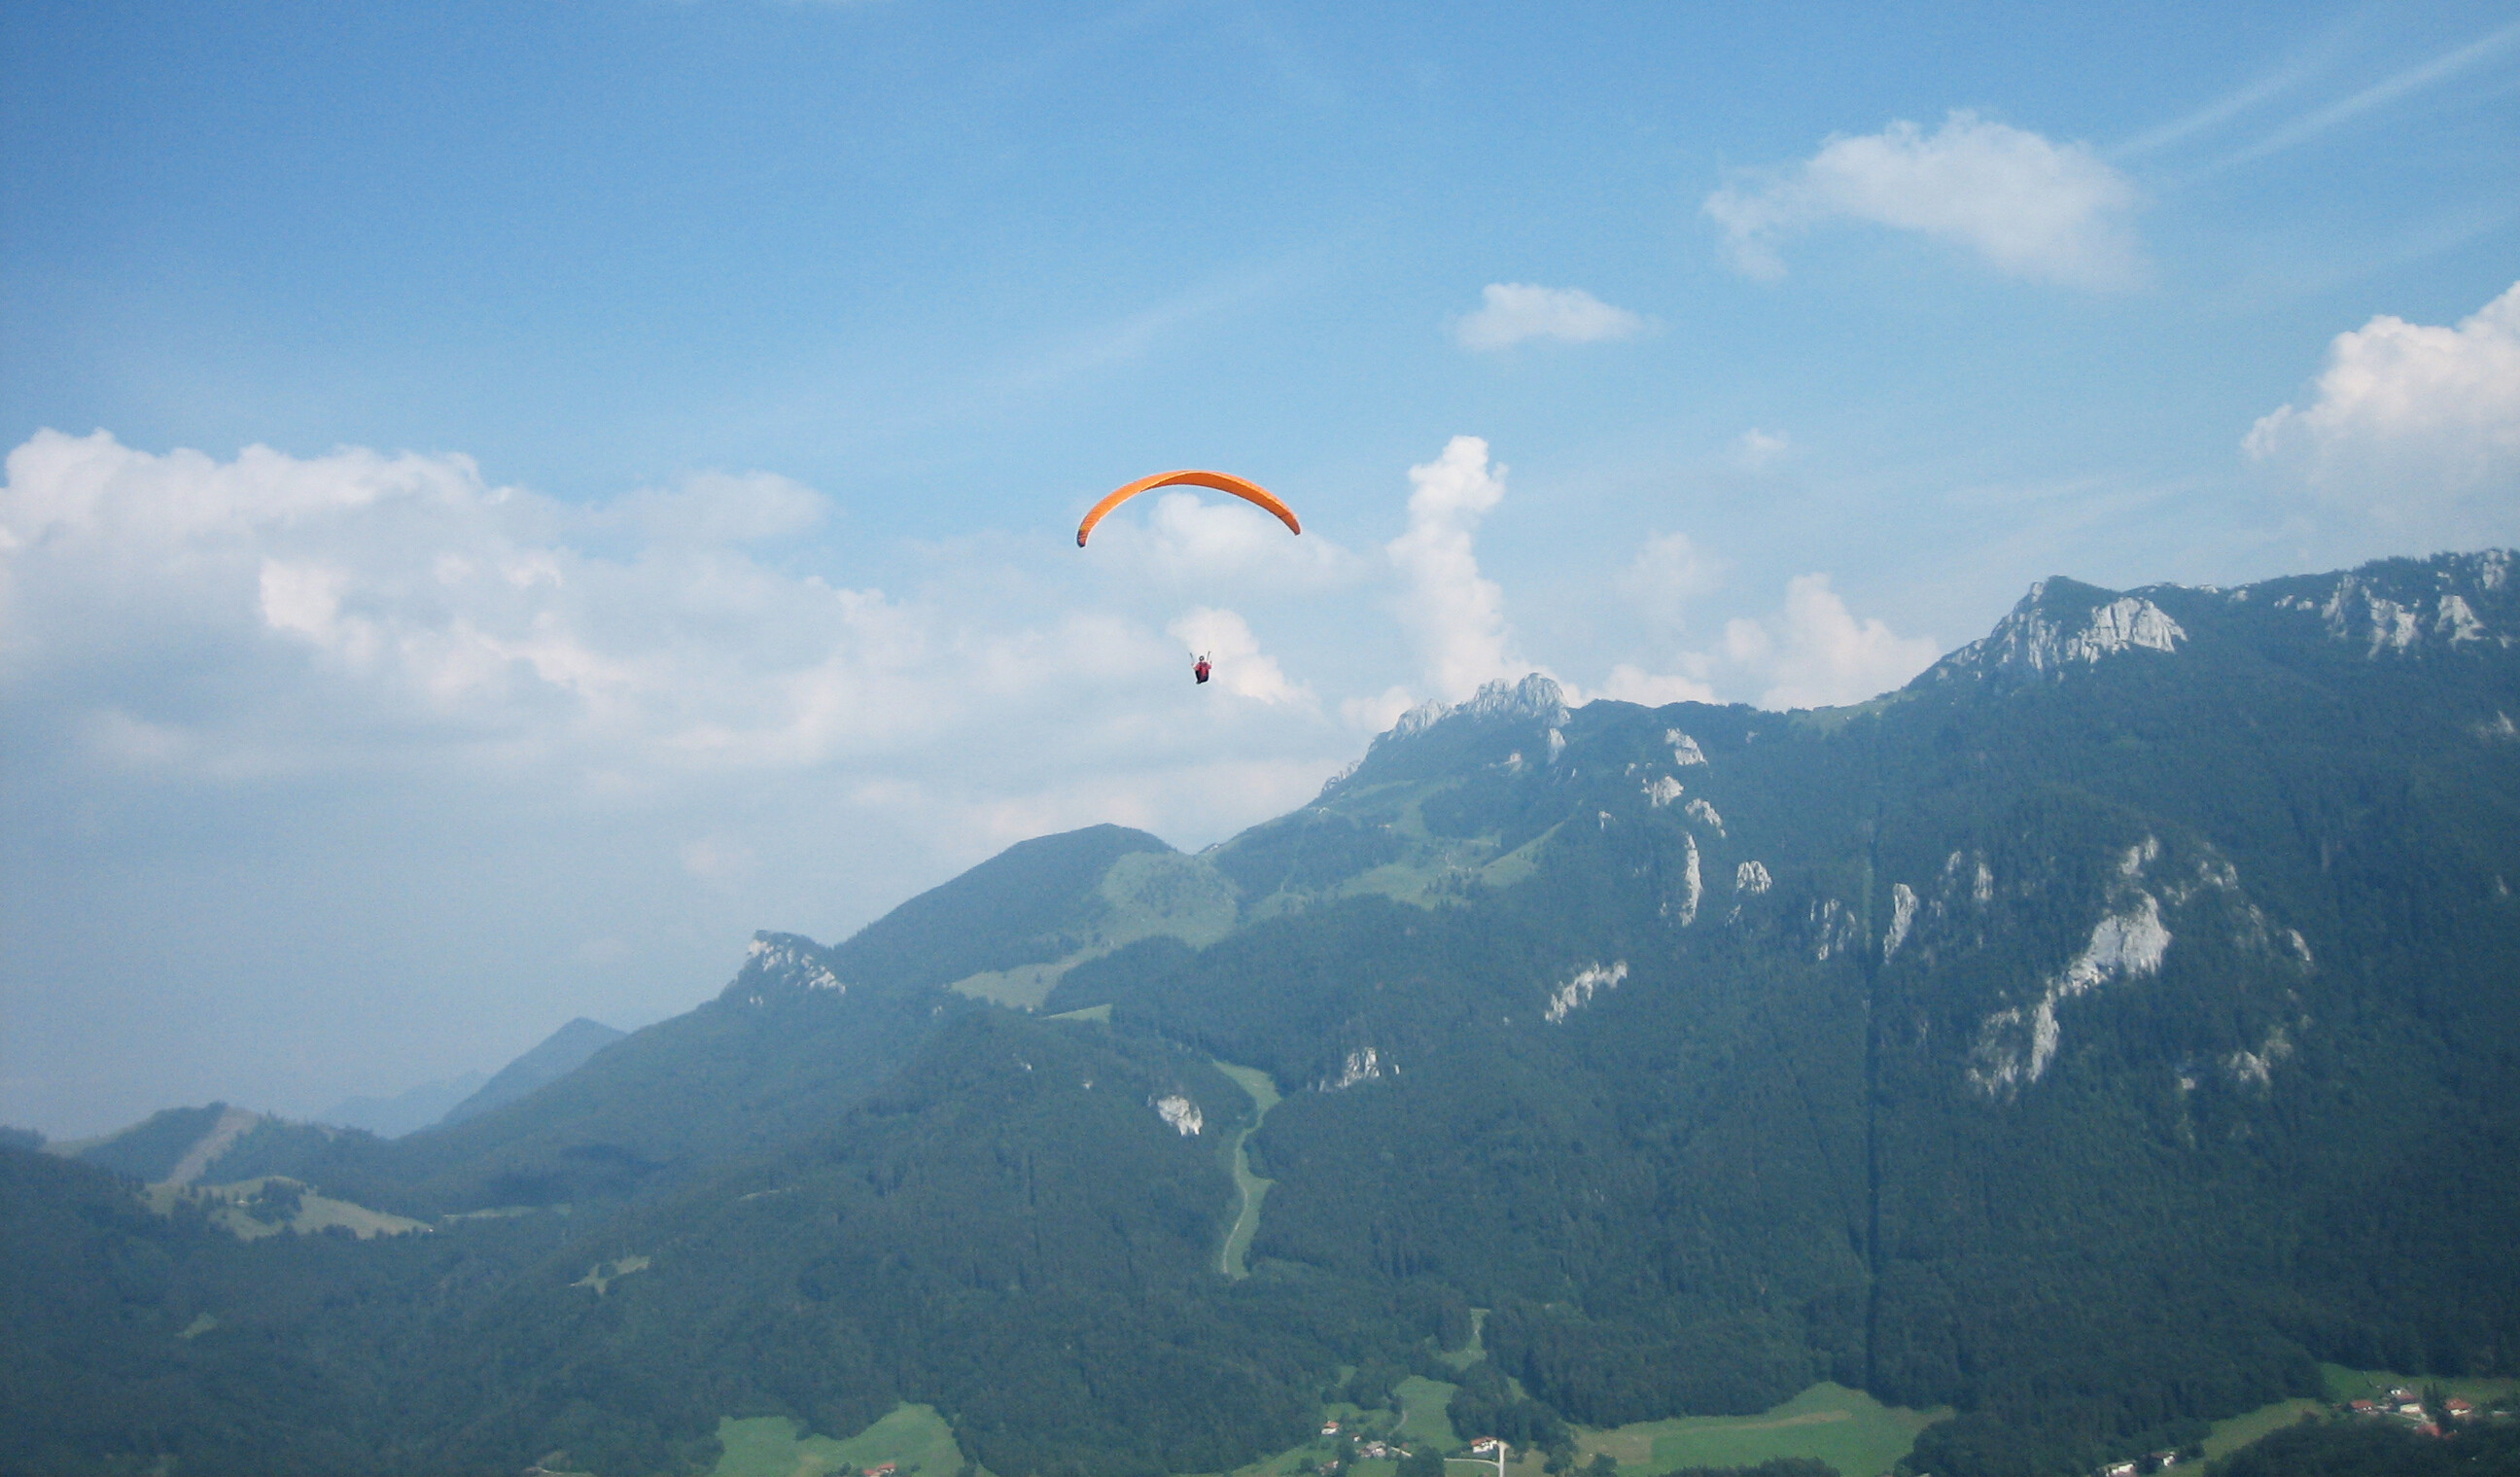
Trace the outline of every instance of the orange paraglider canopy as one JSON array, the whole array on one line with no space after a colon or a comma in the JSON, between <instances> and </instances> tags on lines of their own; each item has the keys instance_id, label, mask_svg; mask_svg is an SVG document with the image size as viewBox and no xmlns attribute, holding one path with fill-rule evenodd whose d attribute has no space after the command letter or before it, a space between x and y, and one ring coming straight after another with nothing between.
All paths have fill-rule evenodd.
<instances>
[{"instance_id":1,"label":"orange paraglider canopy","mask_svg":"<svg viewBox=\"0 0 2520 1477\"><path fill-rule=\"evenodd\" d=\"M1078 547L1084 547L1093 528L1116 507L1143 492L1166 486L1192 485L1230 493L1259 507L1281 519L1293 533L1300 534L1301 528L1296 515L1284 503L1259 485L1227 473L1208 470L1185 470L1156 474L1135 480L1110 492L1093 507L1085 516L1077 532Z\"/></svg>"}]
</instances>

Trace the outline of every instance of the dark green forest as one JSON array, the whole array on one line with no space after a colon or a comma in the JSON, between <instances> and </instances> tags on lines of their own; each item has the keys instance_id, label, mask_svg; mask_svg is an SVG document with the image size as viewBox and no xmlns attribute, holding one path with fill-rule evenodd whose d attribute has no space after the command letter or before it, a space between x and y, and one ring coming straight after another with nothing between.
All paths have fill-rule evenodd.
<instances>
[{"instance_id":1,"label":"dark green forest","mask_svg":"<svg viewBox=\"0 0 2520 1477\"><path fill-rule=\"evenodd\" d=\"M165 1114L72 1162L3 1144L0 1470L513 1471L555 1453L598 1473L705 1470L720 1416L782 1415L844 1436L905 1400L934 1405L997 1477L1219 1471L1305 1442L1328 1400L1378 1404L1412 1370L1456 1383L1455 1427L1562 1451L1568 1425L1759 1411L1824 1378L1954 1416L1921 1437L1908 1466L1946 1477L2069 1472L2199 1439L2207 1421L2319 1388L2318 1361L2452 1375L2520 1373L2520 607L2503 556L2459 556L2222 591L2041 585L1994 634L1874 703L1815 713L1596 702L1569 713L1542 679L1402 724L1313 804L1193 858L1113 826L1024 843L832 947L769 933L717 1000L611 1045L557 1083L472 1119L392 1141L277 1125L245 1138L209 1178L284 1172L332 1196L432 1222L427 1235L228 1237L192 1209L153 1216L127 1186L163 1173L218 1113ZM1148 861L1218 879L1238 911L1228 933L1147 925L1163 897L1126 890ZM1271 1182L1243 1278L1222 1275L1237 1134ZM1022 964L1061 971L1039 1013L983 1003L953 985ZM1266 1115L1216 1063L1264 1071L1284 1097ZM2480 1431L2454 1445L2477 1472L2509 1458ZM2298 1470L2397 1470L2308 1448Z\"/></svg>"}]
</instances>

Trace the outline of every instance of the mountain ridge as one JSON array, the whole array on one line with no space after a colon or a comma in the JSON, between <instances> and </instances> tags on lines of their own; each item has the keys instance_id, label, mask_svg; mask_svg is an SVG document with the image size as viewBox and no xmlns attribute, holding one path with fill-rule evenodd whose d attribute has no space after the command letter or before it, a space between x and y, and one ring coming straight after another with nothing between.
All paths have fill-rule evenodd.
<instances>
[{"instance_id":1,"label":"mountain ridge","mask_svg":"<svg viewBox=\"0 0 2520 1477\"><path fill-rule=\"evenodd\" d=\"M1921 1437L1911 1465L1954 1477L2081 1470L2316 1384L2316 1360L2453 1373L2520 1369L2520 1276L2502 1251L2520 1209L2520 608L2502 551L2214 588L2041 582L1986 636L1872 702L1818 711L1565 701L1540 675L1413 713L1308 805L1188 858L1151 836L1106 826L1022 843L834 945L765 932L720 996L502 1108L388 1145L346 1135L286 1172L358 1204L447 1220L322 1274L469 1291L373 1297L333 1338L346 1368L396 1348L418 1383L407 1415L338 1397L403 1469L487 1469L562 1446L606 1471L700 1465L717 1415L773 1412L841 1431L905 1399L944 1411L964 1448L1001 1474L1211 1470L1295 1444L1331 1388L1371 1405L1484 1319L1484 1354L1524 1429L1761 1410L1819 1379L1958 1413ZM1271 1187L1238 1280L1215 1272L1236 1215L1234 1143ZM1283 1097L1266 1115L1212 1060L1264 1071ZM2422 1162L2396 1151L2450 1130L2456 1158ZM484 1358L517 1373L482 1407Z\"/></svg>"},{"instance_id":2,"label":"mountain ridge","mask_svg":"<svg viewBox=\"0 0 2520 1477\"><path fill-rule=\"evenodd\" d=\"M577 1069L600 1051L627 1034L585 1016L577 1016L496 1072L476 1090L452 1106L430 1126L452 1126L511 1102Z\"/></svg>"}]
</instances>

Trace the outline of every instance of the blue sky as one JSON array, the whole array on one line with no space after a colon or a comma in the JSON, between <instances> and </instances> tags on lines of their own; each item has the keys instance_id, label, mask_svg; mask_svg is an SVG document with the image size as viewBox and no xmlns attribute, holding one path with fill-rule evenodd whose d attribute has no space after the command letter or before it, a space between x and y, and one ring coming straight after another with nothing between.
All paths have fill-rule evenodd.
<instances>
[{"instance_id":1,"label":"blue sky","mask_svg":"<svg viewBox=\"0 0 2520 1477\"><path fill-rule=\"evenodd\" d=\"M1407 704L1537 667L1584 695L1804 704L1861 699L1982 631L2037 577L2221 582L2520 537L2520 25L2506 6L1033 7L589 0L565 6L16 5L0 24L0 819L6 826L0 1118L71 1134L212 1096L292 1113L500 1062L571 1015L652 1020L712 991L754 926L834 936L1024 834L1110 818L1195 847L1300 802ZM1178 465L1252 475L1304 512L1302 540L1216 498L1144 499L1080 554L1068 530L1104 487ZM1224 680L1190 688L1190 645L1218 649Z\"/></svg>"}]
</instances>

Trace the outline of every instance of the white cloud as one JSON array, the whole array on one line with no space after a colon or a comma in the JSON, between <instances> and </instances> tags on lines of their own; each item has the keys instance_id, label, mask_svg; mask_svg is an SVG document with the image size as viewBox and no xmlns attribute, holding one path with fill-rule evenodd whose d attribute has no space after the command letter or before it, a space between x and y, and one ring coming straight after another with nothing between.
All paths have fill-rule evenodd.
<instances>
[{"instance_id":1,"label":"white cloud","mask_svg":"<svg viewBox=\"0 0 2520 1477\"><path fill-rule=\"evenodd\" d=\"M1679 650L1655 663L1673 670L1657 671L1632 662L1615 665L1601 687L1582 694L1653 705L1679 701L1715 702L1748 697L1759 706L1774 709L1840 705L1864 700L1904 684L1938 657L1941 647L1930 637L1901 637L1879 618L1858 620L1831 587L1827 574L1812 573L1788 580L1783 608L1766 620L1734 616L1711 650ZM1667 537L1687 546L1681 535Z\"/></svg>"},{"instance_id":2,"label":"white cloud","mask_svg":"<svg viewBox=\"0 0 2520 1477\"><path fill-rule=\"evenodd\" d=\"M1632 664L1615 665L1602 687L1584 695L1655 706L1684 701L1716 703L1720 698L1710 685L1694 677L1677 674L1653 674Z\"/></svg>"},{"instance_id":3,"label":"white cloud","mask_svg":"<svg viewBox=\"0 0 2520 1477\"><path fill-rule=\"evenodd\" d=\"M1650 534L1617 579L1619 592L1655 626L1675 630L1685 627L1687 606L1721 587L1724 576L1723 562L1697 548L1686 533Z\"/></svg>"},{"instance_id":4,"label":"white cloud","mask_svg":"<svg viewBox=\"0 0 2520 1477\"><path fill-rule=\"evenodd\" d=\"M737 474L705 470L669 489L640 489L607 508L608 517L629 523L649 541L735 545L803 535L823 521L831 511L828 498L786 477L764 472Z\"/></svg>"},{"instance_id":5,"label":"white cloud","mask_svg":"<svg viewBox=\"0 0 2520 1477\"><path fill-rule=\"evenodd\" d=\"M2520 283L2454 327L2419 326L2386 314L2334 338L2306 409L2288 403L2257 422L2242 442L2251 460L2296 478L2312 495L2333 506L2362 511L2409 536L2463 542L2507 538L2520 528Z\"/></svg>"},{"instance_id":6,"label":"white cloud","mask_svg":"<svg viewBox=\"0 0 2520 1477\"><path fill-rule=\"evenodd\" d=\"M267 558L262 562L259 583L259 606L264 619L273 629L322 637L331 630L338 614L340 598L348 578L346 571L318 564L292 565Z\"/></svg>"},{"instance_id":7,"label":"white cloud","mask_svg":"<svg viewBox=\"0 0 2520 1477\"><path fill-rule=\"evenodd\" d=\"M0 521L0 829L48 841L10 876L13 934L1 970L0 1118L101 1130L171 1101L228 1097L305 1113L370 1085L364 1075L407 1048L493 1063L576 1012L655 1017L714 990L750 928L772 925L836 938L899 899L1030 834L1113 820L1195 845L1301 803L1358 742L1249 634L1356 627L1378 632L1379 580L1317 616L1324 590L1254 569L1275 604L1193 611L1179 626L1218 649L1222 687L1194 691L1167 623L1188 604L1162 588L1102 577L1058 538L899 550L907 594L838 577L858 547L804 539L832 519L823 496L777 477L709 474L585 508L490 482L464 457L151 453L98 435L38 433L9 454ZM588 937L619 942L599 962L577 948Z\"/></svg>"},{"instance_id":8,"label":"white cloud","mask_svg":"<svg viewBox=\"0 0 2520 1477\"><path fill-rule=\"evenodd\" d=\"M1782 433L1770 433L1756 426L1745 430L1734 444L1734 462L1745 470L1760 471L1792 450L1790 438Z\"/></svg>"},{"instance_id":9,"label":"white cloud","mask_svg":"<svg viewBox=\"0 0 2520 1477\"><path fill-rule=\"evenodd\" d=\"M1419 698L1406 686L1392 686L1377 694L1342 699L1339 710L1342 720L1351 728L1371 734L1379 734L1391 728L1401 716L1418 704Z\"/></svg>"},{"instance_id":10,"label":"white cloud","mask_svg":"<svg viewBox=\"0 0 2520 1477\"><path fill-rule=\"evenodd\" d=\"M1519 677L1532 669L1514 654L1499 585L1481 576L1473 548L1477 526L1505 496L1504 466L1490 467L1487 442L1475 436L1456 435L1435 461L1410 468L1409 529L1386 546L1386 554L1404 581L1397 611L1418 646L1434 694L1452 702L1470 696L1482 683L1501 677Z\"/></svg>"},{"instance_id":11,"label":"white cloud","mask_svg":"<svg viewBox=\"0 0 2520 1477\"><path fill-rule=\"evenodd\" d=\"M1491 284L1483 289L1483 306L1462 317L1455 327L1456 341L1472 350L1497 350L1533 338L1549 338L1568 342L1589 342L1631 337L1644 330L1645 321L1635 313L1607 304L1579 289L1558 289L1527 284Z\"/></svg>"},{"instance_id":12,"label":"white cloud","mask_svg":"<svg viewBox=\"0 0 2520 1477\"><path fill-rule=\"evenodd\" d=\"M0 683L13 697L120 714L105 727L57 714L53 735L89 734L119 752L187 755L203 772L272 774L376 763L382 753L463 753L469 765L651 788L689 777L847 766L923 774L945 763L940 738L990 751L1001 784L1055 783L1056 756L1094 747L1103 694L1149 704L1182 754L1200 743L1171 690L1148 681L1175 661L1154 622L1063 600L1028 604L1001 573L977 568L908 601L766 564L743 546L796 535L825 520L829 501L782 477L710 474L584 509L484 482L471 461L349 451L302 460L256 447L224 464L191 451L152 456L100 433L80 438L45 431L12 452L0 500ZM1312 700L1256 648L1240 615L1213 610L1211 643L1236 655L1228 690L1296 711ZM1227 565L1258 546L1191 502L1163 520L1192 564ZM979 716L1077 708L1090 717L1047 725L1063 742L1017 741Z\"/></svg>"},{"instance_id":13,"label":"white cloud","mask_svg":"<svg viewBox=\"0 0 2520 1477\"><path fill-rule=\"evenodd\" d=\"M1244 617L1232 610L1198 606L1167 626L1167 632L1183 642L1190 652L1209 655L1213 665L1212 682L1223 691L1271 704L1313 702L1312 694L1287 680L1275 657L1264 655Z\"/></svg>"},{"instance_id":14,"label":"white cloud","mask_svg":"<svg viewBox=\"0 0 2520 1477\"><path fill-rule=\"evenodd\" d=\"M2095 289L2129 286L2141 276L2141 257L2128 220L2139 197L2128 179L2080 143L2064 144L1963 111L1954 111L1931 135L1902 119L1875 136L1831 136L1813 157L1757 184L1728 185L1708 196L1702 208L1724 228L1737 263L1750 274L1775 279L1785 272L1777 243L1801 229L1832 219L1858 220L1916 233L1972 250L2004 274Z\"/></svg>"},{"instance_id":15,"label":"white cloud","mask_svg":"<svg viewBox=\"0 0 2520 1477\"><path fill-rule=\"evenodd\" d=\"M1831 588L1827 574L1812 573L1788 581L1784 611L1770 624L1739 617L1728 622L1722 649L1727 660L1767 684L1756 700L1759 706L1775 709L1837 705L1861 701L1905 684L1940 656L1940 645L1930 637L1900 637L1878 618L1859 621Z\"/></svg>"},{"instance_id":16,"label":"white cloud","mask_svg":"<svg viewBox=\"0 0 2520 1477\"><path fill-rule=\"evenodd\" d=\"M1116 515L1098 528L1094 546L1099 559L1130 579L1154 579L1178 586L1211 587L1223 580L1262 577L1282 588L1290 584L1314 590L1355 581L1365 574L1364 562L1354 553L1317 531L1292 536L1279 519L1240 500L1220 494L1211 499L1187 491L1171 491L1133 501L1131 508L1151 502L1152 512L1144 521Z\"/></svg>"}]
</instances>

